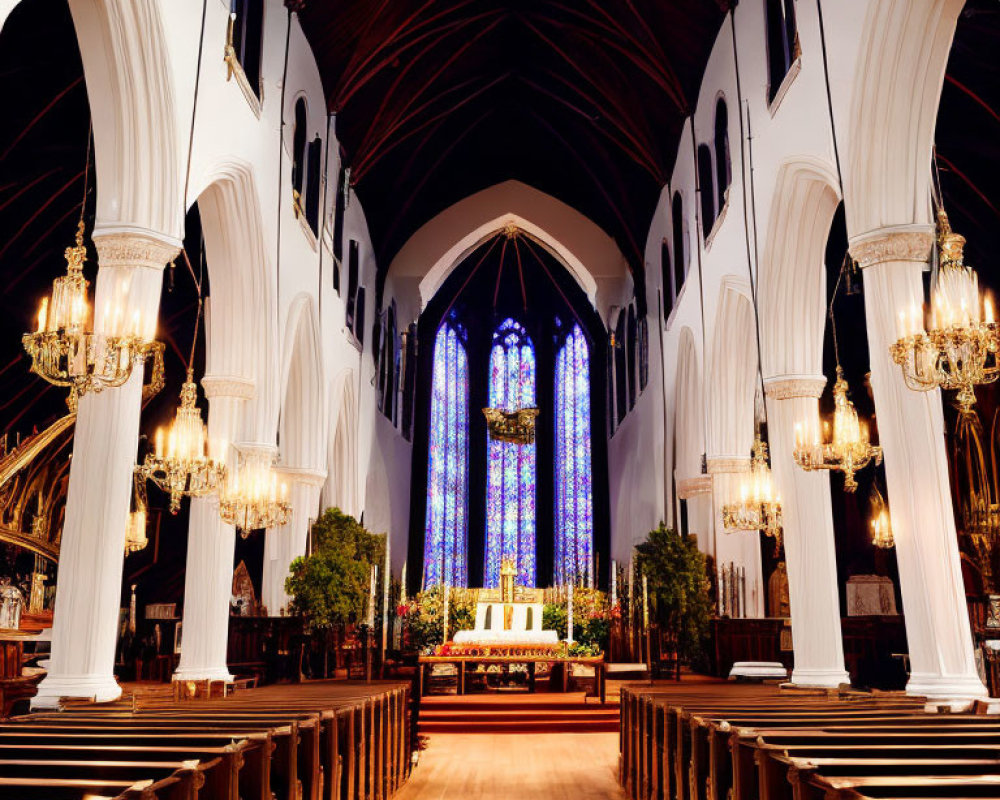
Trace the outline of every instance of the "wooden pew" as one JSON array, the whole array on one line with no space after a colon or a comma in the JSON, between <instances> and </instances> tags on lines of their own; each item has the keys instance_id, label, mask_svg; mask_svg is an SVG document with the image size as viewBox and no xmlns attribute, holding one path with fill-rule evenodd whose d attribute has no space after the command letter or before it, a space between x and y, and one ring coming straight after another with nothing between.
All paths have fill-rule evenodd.
<instances>
[{"instance_id":1,"label":"wooden pew","mask_svg":"<svg viewBox=\"0 0 1000 800\"><path fill-rule=\"evenodd\" d=\"M239 773L244 763L244 756L251 744L246 740L235 742L218 747L195 747L159 746L128 744L84 744L81 739L79 743L43 744L8 744L0 741L0 761L36 760L53 761L76 761L92 759L103 759L117 762L134 761L188 760L196 759L200 762L220 761L219 765L206 776L206 782L200 793L200 797L210 800L240 800Z\"/></svg>"},{"instance_id":2,"label":"wooden pew","mask_svg":"<svg viewBox=\"0 0 1000 800\"><path fill-rule=\"evenodd\" d=\"M845 796L845 790L854 795L892 797L912 796L921 797L942 797L969 796L970 792L988 792L971 796L1000 797L1000 772L993 761L982 764L927 764L897 766L846 762L839 764L832 763L792 765L789 775L795 800L838 800ZM873 795L869 794L873 788L877 792Z\"/></svg>"},{"instance_id":3,"label":"wooden pew","mask_svg":"<svg viewBox=\"0 0 1000 800\"><path fill-rule=\"evenodd\" d=\"M143 790L143 796L152 790L157 800L197 800L199 791L206 781L206 776L221 764L219 759L203 762L193 760L176 762L164 761L56 760L21 759L17 760L0 760L0 776L13 781L103 781L120 782L130 787L147 781L150 786ZM161 784L156 790L150 788L157 783Z\"/></svg>"},{"instance_id":4,"label":"wooden pew","mask_svg":"<svg viewBox=\"0 0 1000 800\"><path fill-rule=\"evenodd\" d=\"M31 748L49 745L56 747L63 745L76 746L92 745L99 748L164 748L168 750L175 748L188 752L202 748L224 748L233 743L245 746L241 754L244 762L239 774L238 784L240 796L245 800L271 800L270 777L270 762L273 745L269 733L254 732L234 742L234 736L230 733L211 734L207 733L191 735L185 732L165 734L142 734L130 733L120 734L96 733L91 730L77 732L67 729L52 733L39 733L0 727L0 745Z\"/></svg>"}]
</instances>

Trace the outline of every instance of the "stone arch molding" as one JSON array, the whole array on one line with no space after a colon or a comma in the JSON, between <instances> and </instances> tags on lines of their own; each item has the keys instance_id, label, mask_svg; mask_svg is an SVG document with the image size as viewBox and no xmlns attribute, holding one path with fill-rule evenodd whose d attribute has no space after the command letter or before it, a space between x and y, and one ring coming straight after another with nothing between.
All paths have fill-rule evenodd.
<instances>
[{"instance_id":1,"label":"stone arch molding","mask_svg":"<svg viewBox=\"0 0 1000 800\"><path fill-rule=\"evenodd\" d=\"M851 100L845 185L847 225L852 240L886 227L916 227L920 230L931 230L931 155L940 95L957 19L964 5L964 0L876 0L869 2L855 69Z\"/></svg>"},{"instance_id":2,"label":"stone arch molding","mask_svg":"<svg viewBox=\"0 0 1000 800\"><path fill-rule=\"evenodd\" d=\"M836 171L826 160L806 156L788 159L780 166L774 188L758 291L761 325L763 365L766 376L822 375L822 357L827 305L826 274L824 259L830 226L840 201Z\"/></svg>"},{"instance_id":3,"label":"stone arch molding","mask_svg":"<svg viewBox=\"0 0 1000 800\"><path fill-rule=\"evenodd\" d=\"M700 371L693 333L686 325L680 332L675 387L676 406L675 410L676 476L679 481L699 476L701 472L701 456L704 452L704 403Z\"/></svg>"},{"instance_id":4,"label":"stone arch molding","mask_svg":"<svg viewBox=\"0 0 1000 800\"><path fill-rule=\"evenodd\" d=\"M334 422L330 430L330 444L327 455L327 481L323 491L322 502L324 508L337 506L343 511L357 517L362 510L359 498L358 463L358 415L356 385L357 377L354 369L345 369L334 379L331 390L331 418Z\"/></svg>"},{"instance_id":5,"label":"stone arch molding","mask_svg":"<svg viewBox=\"0 0 1000 800\"><path fill-rule=\"evenodd\" d=\"M601 283L608 280L631 280L627 262L614 240L592 221L561 201L518 181L510 180L490 187L467 197L441 212L415 232L397 254L389 268L389 276L418 279L421 305L425 306L452 272L474 249L510 224L515 225L551 254L565 267L593 304L598 308Z\"/></svg>"},{"instance_id":6,"label":"stone arch molding","mask_svg":"<svg viewBox=\"0 0 1000 800\"><path fill-rule=\"evenodd\" d=\"M326 423L322 350L314 299L303 292L293 299L288 313L283 352L281 384L284 388L280 419L280 450L283 464L293 468L320 471L326 469Z\"/></svg>"},{"instance_id":7,"label":"stone arch molding","mask_svg":"<svg viewBox=\"0 0 1000 800\"><path fill-rule=\"evenodd\" d=\"M79 42L93 123L97 180L97 218L93 237L132 232L153 233L179 248L184 231L183 158L178 132L181 125L170 56L159 3L154 0L68 0Z\"/></svg>"},{"instance_id":8,"label":"stone arch molding","mask_svg":"<svg viewBox=\"0 0 1000 800\"><path fill-rule=\"evenodd\" d=\"M723 278L715 319L709 375L709 458L723 458L748 459L753 441L754 409L757 374L757 360L755 322L749 284L746 280L730 275Z\"/></svg>"},{"instance_id":9,"label":"stone arch molding","mask_svg":"<svg viewBox=\"0 0 1000 800\"><path fill-rule=\"evenodd\" d=\"M264 239L259 195L253 169L246 161L230 160L209 171L197 200L201 216L209 274L210 297L206 308L207 370L208 375L231 377L253 381L257 389L247 406L243 435L246 441L264 443L271 441L277 426L279 395L277 357L279 340L276 329L277 302L275 285Z\"/></svg>"}]
</instances>

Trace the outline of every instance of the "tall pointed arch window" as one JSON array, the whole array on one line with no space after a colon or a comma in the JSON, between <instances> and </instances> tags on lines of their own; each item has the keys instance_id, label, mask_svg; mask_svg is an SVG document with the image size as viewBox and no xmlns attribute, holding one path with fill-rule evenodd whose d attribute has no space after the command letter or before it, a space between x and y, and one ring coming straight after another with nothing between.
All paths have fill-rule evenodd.
<instances>
[{"instance_id":1,"label":"tall pointed arch window","mask_svg":"<svg viewBox=\"0 0 1000 800\"><path fill-rule=\"evenodd\" d=\"M432 394L424 557L424 586L434 586L444 582L452 586L467 586L468 496L468 361L462 332L447 321L439 330L436 337L433 360Z\"/></svg>"},{"instance_id":2,"label":"tall pointed arch window","mask_svg":"<svg viewBox=\"0 0 1000 800\"><path fill-rule=\"evenodd\" d=\"M517 584L534 587L536 567L536 445L504 442L489 438L487 445L486 549L484 582L487 587L499 586L501 561L512 559L517 567ZM508 318L494 331L489 366L489 406L509 411L536 406L536 361L534 347L525 329L515 320Z\"/></svg>"},{"instance_id":3,"label":"tall pointed arch window","mask_svg":"<svg viewBox=\"0 0 1000 800\"><path fill-rule=\"evenodd\" d=\"M555 387L555 498L555 579L557 584L589 582L593 579L593 495L592 488L589 348L580 325L575 325L556 356Z\"/></svg>"}]
</instances>

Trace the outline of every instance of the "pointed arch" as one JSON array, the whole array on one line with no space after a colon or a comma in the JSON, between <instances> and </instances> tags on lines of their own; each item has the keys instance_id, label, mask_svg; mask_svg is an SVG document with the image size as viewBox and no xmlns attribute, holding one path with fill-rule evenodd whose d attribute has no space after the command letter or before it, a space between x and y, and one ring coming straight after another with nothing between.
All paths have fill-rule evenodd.
<instances>
[{"instance_id":1,"label":"pointed arch","mask_svg":"<svg viewBox=\"0 0 1000 800\"><path fill-rule=\"evenodd\" d=\"M187 125L180 122L168 43L157 0L68 0L78 37L92 114L97 176L97 220L93 237L137 230L157 232L179 247L184 231L184 191L183 148L176 133Z\"/></svg>"},{"instance_id":2,"label":"pointed arch","mask_svg":"<svg viewBox=\"0 0 1000 800\"><path fill-rule=\"evenodd\" d=\"M360 515L361 509L358 494L358 444L357 439L358 415L355 385L357 378L354 370L345 369L334 380L331 392L331 419L335 420L331 430L331 437L327 455L327 478L322 497L323 508L338 507L343 511L356 517Z\"/></svg>"},{"instance_id":3,"label":"pointed arch","mask_svg":"<svg viewBox=\"0 0 1000 800\"><path fill-rule=\"evenodd\" d=\"M761 330L765 375L821 375L827 301L825 250L830 227L840 199L834 170L826 161L808 157L800 157L784 162L779 169L774 191L761 270L759 297L761 319L766 321Z\"/></svg>"},{"instance_id":4,"label":"pointed arch","mask_svg":"<svg viewBox=\"0 0 1000 800\"><path fill-rule=\"evenodd\" d=\"M326 416L325 412L323 366L318 322L313 297L303 293L295 298L290 307L287 320L282 371L283 400L280 417L280 449L283 463L291 467L305 469L325 469Z\"/></svg>"},{"instance_id":5,"label":"pointed arch","mask_svg":"<svg viewBox=\"0 0 1000 800\"><path fill-rule=\"evenodd\" d=\"M277 310L275 287L263 238L260 204L253 168L247 162L232 160L208 172L205 187L198 196L210 281L211 293L206 304L207 374L254 380L256 389L254 398L248 402L243 435L248 442L272 442L277 429L280 387L277 355L280 351L275 321Z\"/></svg>"},{"instance_id":6,"label":"pointed arch","mask_svg":"<svg viewBox=\"0 0 1000 800\"><path fill-rule=\"evenodd\" d=\"M675 473L679 480L695 477L701 473L701 456L705 452L704 439L704 410L701 377L694 337L690 328L684 327L680 334L675 385L675 444L676 448Z\"/></svg>"},{"instance_id":7,"label":"pointed arch","mask_svg":"<svg viewBox=\"0 0 1000 800\"><path fill-rule=\"evenodd\" d=\"M728 276L723 282L715 318L710 366L709 397L709 454L715 456L747 458L753 441L754 401L756 391L757 361L755 319L748 286L745 280Z\"/></svg>"}]
</instances>

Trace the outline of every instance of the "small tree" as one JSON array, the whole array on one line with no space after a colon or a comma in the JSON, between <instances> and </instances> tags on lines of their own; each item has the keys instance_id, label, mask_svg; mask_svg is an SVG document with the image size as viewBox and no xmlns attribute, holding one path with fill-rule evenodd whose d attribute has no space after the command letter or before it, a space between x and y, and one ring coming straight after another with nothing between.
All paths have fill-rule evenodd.
<instances>
[{"instance_id":1,"label":"small tree","mask_svg":"<svg viewBox=\"0 0 1000 800\"><path fill-rule=\"evenodd\" d=\"M370 533L352 517L335 508L330 508L314 524L312 530L313 551L309 556L296 558L290 566L290 574L285 583L285 591L292 596L290 607L292 613L302 615L307 629L313 630L359 622L363 618L369 593L371 565L383 563L384 545L383 537Z\"/></svg>"},{"instance_id":2,"label":"small tree","mask_svg":"<svg viewBox=\"0 0 1000 800\"><path fill-rule=\"evenodd\" d=\"M705 557L698 549L694 536L681 536L661 522L658 528L650 532L647 541L637 546L637 564L640 574L646 575L651 608L651 616L666 630L676 634L680 655L689 661L697 661L703 658L712 612Z\"/></svg>"}]
</instances>

